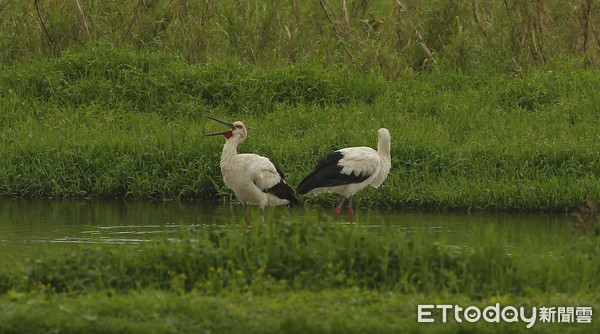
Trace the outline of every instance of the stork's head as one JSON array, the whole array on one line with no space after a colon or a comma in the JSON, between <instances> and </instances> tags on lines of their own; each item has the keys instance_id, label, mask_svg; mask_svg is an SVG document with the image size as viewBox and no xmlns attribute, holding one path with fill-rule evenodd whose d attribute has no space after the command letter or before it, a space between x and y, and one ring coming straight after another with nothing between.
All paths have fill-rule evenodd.
<instances>
[{"instance_id":1,"label":"stork's head","mask_svg":"<svg viewBox=\"0 0 600 334\"><path fill-rule=\"evenodd\" d=\"M391 136L389 130L385 128L381 128L377 131L378 139L381 140L390 140Z\"/></svg>"},{"instance_id":2,"label":"stork's head","mask_svg":"<svg viewBox=\"0 0 600 334\"><path fill-rule=\"evenodd\" d=\"M247 130L244 124L240 121L235 121L234 123L230 123L210 116L206 116L206 117L221 123L231 128L230 130L226 131L209 134L205 134L204 136L208 136L223 135L228 141L232 138L237 140L241 142L246 138L247 134Z\"/></svg>"}]
</instances>

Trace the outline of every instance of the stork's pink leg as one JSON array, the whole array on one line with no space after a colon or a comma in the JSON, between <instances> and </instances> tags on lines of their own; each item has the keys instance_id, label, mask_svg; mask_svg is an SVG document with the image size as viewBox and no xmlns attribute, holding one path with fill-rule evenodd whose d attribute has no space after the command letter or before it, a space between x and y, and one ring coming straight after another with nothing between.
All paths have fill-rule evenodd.
<instances>
[{"instance_id":1,"label":"stork's pink leg","mask_svg":"<svg viewBox=\"0 0 600 334\"><path fill-rule=\"evenodd\" d=\"M243 204L245 217L245 227L249 226L248 225L247 209L247 205L245 204Z\"/></svg>"},{"instance_id":2,"label":"stork's pink leg","mask_svg":"<svg viewBox=\"0 0 600 334\"><path fill-rule=\"evenodd\" d=\"M342 198L338 205L337 206L335 210L334 222L335 221L337 221L338 216L341 210L341 208L344 202L346 197L344 196L342 196Z\"/></svg>"},{"instance_id":3,"label":"stork's pink leg","mask_svg":"<svg viewBox=\"0 0 600 334\"><path fill-rule=\"evenodd\" d=\"M354 221L354 213L352 209L352 196L350 196L349 199L348 210L350 223L352 224Z\"/></svg>"}]
</instances>

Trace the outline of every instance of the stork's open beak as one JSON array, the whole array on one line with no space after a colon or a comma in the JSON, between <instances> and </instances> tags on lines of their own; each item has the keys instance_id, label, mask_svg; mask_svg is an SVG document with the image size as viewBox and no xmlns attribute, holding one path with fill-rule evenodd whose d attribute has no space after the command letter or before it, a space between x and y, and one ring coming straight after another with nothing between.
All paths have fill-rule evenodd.
<instances>
[{"instance_id":1,"label":"stork's open beak","mask_svg":"<svg viewBox=\"0 0 600 334\"><path fill-rule=\"evenodd\" d=\"M209 116L205 116L208 118L214 120L223 124L231 128L231 130L220 132L210 134L206 134L203 136L210 136L223 135L227 138L229 138L232 134L232 133L235 128L235 126L231 123Z\"/></svg>"}]
</instances>

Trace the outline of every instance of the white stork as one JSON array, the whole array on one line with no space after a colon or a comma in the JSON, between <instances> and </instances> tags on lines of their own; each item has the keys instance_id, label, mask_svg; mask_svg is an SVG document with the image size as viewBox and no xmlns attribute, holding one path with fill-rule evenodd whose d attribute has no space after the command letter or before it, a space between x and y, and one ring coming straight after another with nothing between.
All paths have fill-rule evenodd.
<instances>
[{"instance_id":1,"label":"white stork","mask_svg":"<svg viewBox=\"0 0 600 334\"><path fill-rule=\"evenodd\" d=\"M358 147L344 148L325 155L316 165L313 170L300 183L297 188L297 194L318 194L328 192L341 194L342 198L335 210L334 221L337 219L345 199L349 197L348 211L350 222L353 223L354 215L352 208L352 196L368 185L378 188L385 181L391 167L390 146L391 135L387 129L382 128L377 131L378 139L378 147L377 151L369 147Z\"/></svg>"},{"instance_id":2,"label":"white stork","mask_svg":"<svg viewBox=\"0 0 600 334\"><path fill-rule=\"evenodd\" d=\"M231 123L208 116L206 117L228 126L231 130L205 135L206 136L224 135L226 142L223 148L220 164L224 182L236 195L244 207L245 219L245 225L248 225L246 206L250 204L258 205L261 212L261 221L264 225L264 208L268 205L288 205L292 206L297 203L295 192L291 186L286 183L283 173L268 158L254 154L237 154L237 146L247 138L247 130L244 124L239 121Z\"/></svg>"}]
</instances>

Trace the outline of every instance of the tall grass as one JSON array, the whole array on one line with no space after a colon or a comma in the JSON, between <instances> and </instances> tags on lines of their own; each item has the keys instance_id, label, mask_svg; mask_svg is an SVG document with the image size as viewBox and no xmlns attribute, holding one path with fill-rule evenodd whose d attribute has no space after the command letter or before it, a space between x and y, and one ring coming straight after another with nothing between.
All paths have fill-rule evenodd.
<instances>
[{"instance_id":1,"label":"tall grass","mask_svg":"<svg viewBox=\"0 0 600 334\"><path fill-rule=\"evenodd\" d=\"M3 18L0 28L0 63L21 62L32 57L55 57L70 49L80 50L96 44L111 45L118 48L163 50L181 55L190 63L201 63L230 58L257 64L287 64L302 61L322 61L332 66L349 65L366 72L375 71L390 78L437 68L465 71L493 70L519 72L531 66L542 67L566 60L576 67L596 67L600 41L596 27L599 19L598 10L593 1L486 1L458 2L445 0L372 2L359 0L339 1L320 0L316 1L219 1L207 0L199 2L162 0L135 2L76 1L64 2L18 0L4 3L1 7Z\"/></svg>"}]
</instances>

